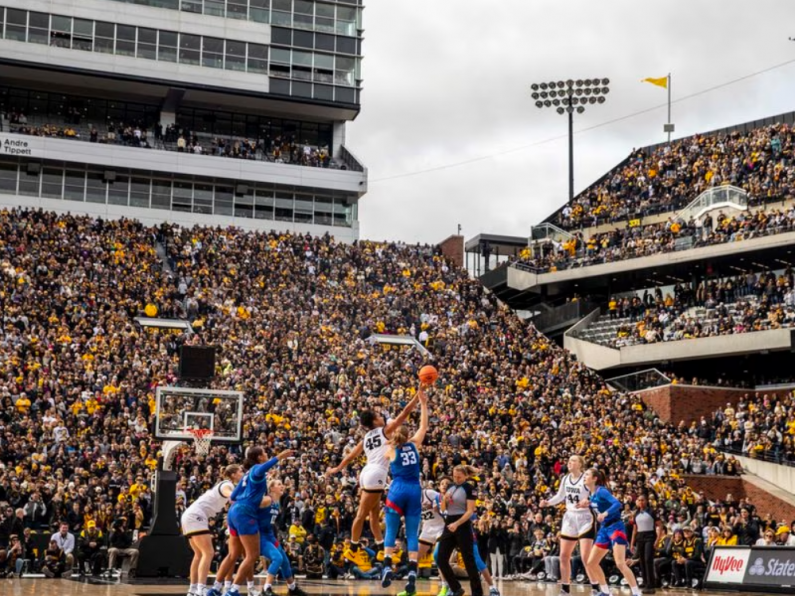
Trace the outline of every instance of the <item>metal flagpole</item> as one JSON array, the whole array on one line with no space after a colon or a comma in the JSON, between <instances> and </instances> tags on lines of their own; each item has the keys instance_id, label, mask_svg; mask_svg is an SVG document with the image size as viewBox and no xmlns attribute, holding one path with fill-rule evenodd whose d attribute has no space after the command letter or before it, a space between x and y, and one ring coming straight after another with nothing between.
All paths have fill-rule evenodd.
<instances>
[{"instance_id":1,"label":"metal flagpole","mask_svg":"<svg viewBox=\"0 0 795 596\"><path fill-rule=\"evenodd\" d=\"M671 129L672 131L671 122L671 75L669 72L668 77L667 87L668 93L668 143L669 145L671 141Z\"/></svg>"}]
</instances>

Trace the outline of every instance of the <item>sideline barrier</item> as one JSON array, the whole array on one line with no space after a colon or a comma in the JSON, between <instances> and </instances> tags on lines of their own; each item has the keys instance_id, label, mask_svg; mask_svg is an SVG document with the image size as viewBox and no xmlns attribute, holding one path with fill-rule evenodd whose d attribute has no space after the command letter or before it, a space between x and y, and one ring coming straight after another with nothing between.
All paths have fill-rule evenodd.
<instances>
[{"instance_id":1,"label":"sideline barrier","mask_svg":"<svg viewBox=\"0 0 795 596\"><path fill-rule=\"evenodd\" d=\"M795 590L795 547L773 546L735 547L715 546L710 556L704 578L704 587L709 589L755 591L766 593L774 592L792 594Z\"/></svg>"}]
</instances>

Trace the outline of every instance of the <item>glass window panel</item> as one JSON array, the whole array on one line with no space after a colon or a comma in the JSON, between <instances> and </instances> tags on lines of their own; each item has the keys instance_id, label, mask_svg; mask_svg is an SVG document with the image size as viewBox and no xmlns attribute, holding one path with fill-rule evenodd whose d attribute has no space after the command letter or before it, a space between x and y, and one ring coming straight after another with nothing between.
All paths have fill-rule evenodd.
<instances>
[{"instance_id":1,"label":"glass window panel","mask_svg":"<svg viewBox=\"0 0 795 596\"><path fill-rule=\"evenodd\" d=\"M59 199L62 198L63 170L56 168L43 168L42 185L42 197Z\"/></svg>"},{"instance_id":2,"label":"glass window panel","mask_svg":"<svg viewBox=\"0 0 795 596\"><path fill-rule=\"evenodd\" d=\"M245 42L241 42L237 41L227 40L226 43L226 52L227 56L237 56L246 57L246 46Z\"/></svg>"},{"instance_id":3,"label":"glass window panel","mask_svg":"<svg viewBox=\"0 0 795 596\"><path fill-rule=\"evenodd\" d=\"M115 25L112 23L100 22L96 22L95 27L95 35L99 37L113 38L115 35Z\"/></svg>"},{"instance_id":4,"label":"glass window panel","mask_svg":"<svg viewBox=\"0 0 795 596\"><path fill-rule=\"evenodd\" d=\"M104 172L95 172L89 171L87 174L87 178L86 201L89 202L102 204L106 203L106 194L108 185L104 180Z\"/></svg>"},{"instance_id":5,"label":"glass window panel","mask_svg":"<svg viewBox=\"0 0 795 596\"><path fill-rule=\"evenodd\" d=\"M8 7L7 12L6 23L9 24L27 26L27 11L9 8Z\"/></svg>"},{"instance_id":6,"label":"glass window panel","mask_svg":"<svg viewBox=\"0 0 795 596\"><path fill-rule=\"evenodd\" d=\"M28 42L32 43L36 43L44 45L48 45L50 40L49 29L42 29L30 28L28 31Z\"/></svg>"},{"instance_id":7,"label":"glass window panel","mask_svg":"<svg viewBox=\"0 0 795 596\"><path fill-rule=\"evenodd\" d=\"M160 61L173 62L177 62L177 52L176 48L168 47L164 46L160 46L158 53L158 58Z\"/></svg>"},{"instance_id":8,"label":"glass window panel","mask_svg":"<svg viewBox=\"0 0 795 596\"><path fill-rule=\"evenodd\" d=\"M202 45L203 51L218 54L224 52L224 40L216 38L208 37L202 37Z\"/></svg>"},{"instance_id":9,"label":"glass window panel","mask_svg":"<svg viewBox=\"0 0 795 596\"><path fill-rule=\"evenodd\" d=\"M334 66L334 55L316 53L314 56L314 67L329 70L333 70Z\"/></svg>"},{"instance_id":10,"label":"glass window panel","mask_svg":"<svg viewBox=\"0 0 795 596\"><path fill-rule=\"evenodd\" d=\"M171 206L171 182L166 180L152 180L152 199L151 208L170 210Z\"/></svg>"},{"instance_id":11,"label":"glass window panel","mask_svg":"<svg viewBox=\"0 0 795 596\"><path fill-rule=\"evenodd\" d=\"M148 208L150 200L150 180L146 178L132 178L131 183L130 202L130 206L137 207Z\"/></svg>"},{"instance_id":12,"label":"glass window panel","mask_svg":"<svg viewBox=\"0 0 795 596\"><path fill-rule=\"evenodd\" d=\"M186 11L184 12L202 13L202 0L181 0L181 10Z\"/></svg>"},{"instance_id":13,"label":"glass window panel","mask_svg":"<svg viewBox=\"0 0 795 596\"><path fill-rule=\"evenodd\" d=\"M65 176L65 200L83 201L85 192L85 174L83 171L67 170Z\"/></svg>"},{"instance_id":14,"label":"glass window panel","mask_svg":"<svg viewBox=\"0 0 795 596\"><path fill-rule=\"evenodd\" d=\"M291 51L287 49L275 48L271 48L271 62L278 63L282 63L289 64L291 59Z\"/></svg>"},{"instance_id":15,"label":"glass window panel","mask_svg":"<svg viewBox=\"0 0 795 596\"><path fill-rule=\"evenodd\" d=\"M117 39L115 53L119 55L135 56L135 42Z\"/></svg>"},{"instance_id":16,"label":"glass window panel","mask_svg":"<svg viewBox=\"0 0 795 596\"><path fill-rule=\"evenodd\" d=\"M6 27L5 38L9 40L24 42L26 41L26 35L27 31L25 26L19 25L15 25L7 24Z\"/></svg>"},{"instance_id":17,"label":"glass window panel","mask_svg":"<svg viewBox=\"0 0 795 596\"><path fill-rule=\"evenodd\" d=\"M334 224L332 225L343 227L350 227L352 224L352 206L345 204L345 200L337 198L334 203Z\"/></svg>"},{"instance_id":18,"label":"glass window panel","mask_svg":"<svg viewBox=\"0 0 795 596\"><path fill-rule=\"evenodd\" d=\"M335 87L335 100L339 102L353 104L355 100L355 91L353 88L339 87Z\"/></svg>"},{"instance_id":19,"label":"glass window panel","mask_svg":"<svg viewBox=\"0 0 795 596\"><path fill-rule=\"evenodd\" d=\"M49 14L36 12L29 12L29 23L31 27L43 29L49 29ZM23 12L22 10L17 12ZM10 20L7 22L11 22Z\"/></svg>"},{"instance_id":20,"label":"glass window panel","mask_svg":"<svg viewBox=\"0 0 795 596\"><path fill-rule=\"evenodd\" d=\"M314 87L314 97L317 99L332 101L334 96L333 91L334 88L328 85L323 85L315 84Z\"/></svg>"},{"instance_id":21,"label":"glass window panel","mask_svg":"<svg viewBox=\"0 0 795 596\"><path fill-rule=\"evenodd\" d=\"M74 35L78 35L82 37L93 37L94 33L94 20L79 19L75 18L73 25L74 28L73 33Z\"/></svg>"},{"instance_id":22,"label":"glass window panel","mask_svg":"<svg viewBox=\"0 0 795 596\"><path fill-rule=\"evenodd\" d=\"M291 194L277 193L275 204L275 219L281 221L293 221L293 204L294 202Z\"/></svg>"},{"instance_id":23,"label":"glass window panel","mask_svg":"<svg viewBox=\"0 0 795 596\"><path fill-rule=\"evenodd\" d=\"M292 32L290 29L286 29L278 27L272 28L271 41L271 45L292 45Z\"/></svg>"},{"instance_id":24,"label":"glass window panel","mask_svg":"<svg viewBox=\"0 0 795 596\"><path fill-rule=\"evenodd\" d=\"M22 195L38 197L40 192L41 177L40 174L28 174L24 169L20 172L19 187L19 194Z\"/></svg>"},{"instance_id":25,"label":"glass window panel","mask_svg":"<svg viewBox=\"0 0 795 596\"><path fill-rule=\"evenodd\" d=\"M199 50L201 45L201 37L196 35L191 35L182 33L179 37L180 47L181 49L194 50Z\"/></svg>"},{"instance_id":26,"label":"glass window panel","mask_svg":"<svg viewBox=\"0 0 795 596\"><path fill-rule=\"evenodd\" d=\"M318 225L332 225L333 221L333 201L331 198L323 197L315 197L314 210L314 223Z\"/></svg>"},{"instance_id":27,"label":"glass window panel","mask_svg":"<svg viewBox=\"0 0 795 596\"><path fill-rule=\"evenodd\" d=\"M144 28L138 27L138 43L154 44L158 43L157 42L158 31L154 29Z\"/></svg>"},{"instance_id":28,"label":"glass window panel","mask_svg":"<svg viewBox=\"0 0 795 596\"><path fill-rule=\"evenodd\" d=\"M159 42L160 46L177 47L178 38L178 34L176 32L164 31L159 31Z\"/></svg>"},{"instance_id":29,"label":"glass window panel","mask_svg":"<svg viewBox=\"0 0 795 596\"><path fill-rule=\"evenodd\" d=\"M292 95L303 97L312 97L312 87L311 83L299 82L292 82ZM294 76L295 78L295 71Z\"/></svg>"},{"instance_id":30,"label":"glass window panel","mask_svg":"<svg viewBox=\"0 0 795 596\"><path fill-rule=\"evenodd\" d=\"M315 35L315 48L320 50L331 51L335 51L335 37L331 35L326 35L319 33Z\"/></svg>"},{"instance_id":31,"label":"glass window panel","mask_svg":"<svg viewBox=\"0 0 795 596\"><path fill-rule=\"evenodd\" d=\"M225 0L204 0L204 14L219 16L225 16Z\"/></svg>"},{"instance_id":32,"label":"glass window panel","mask_svg":"<svg viewBox=\"0 0 795 596\"><path fill-rule=\"evenodd\" d=\"M300 195L297 195L295 202L295 222L304 223L312 223L313 219L313 198Z\"/></svg>"},{"instance_id":33,"label":"glass window panel","mask_svg":"<svg viewBox=\"0 0 795 596\"><path fill-rule=\"evenodd\" d=\"M251 8L266 9L270 7L270 0L249 0L249 4Z\"/></svg>"},{"instance_id":34,"label":"glass window panel","mask_svg":"<svg viewBox=\"0 0 795 596\"><path fill-rule=\"evenodd\" d=\"M225 68L231 70L238 70L242 71L246 69L246 62L245 58L246 52L246 45L244 42L228 41L226 43L226 53Z\"/></svg>"},{"instance_id":35,"label":"glass window panel","mask_svg":"<svg viewBox=\"0 0 795 596\"><path fill-rule=\"evenodd\" d=\"M294 51L292 53L292 64L311 67L312 63L313 54L308 52Z\"/></svg>"},{"instance_id":36,"label":"glass window panel","mask_svg":"<svg viewBox=\"0 0 795 596\"><path fill-rule=\"evenodd\" d=\"M175 181L173 184L173 192L172 209L176 211L181 211L190 212L192 209L192 199L193 187L192 183L188 182Z\"/></svg>"},{"instance_id":37,"label":"glass window panel","mask_svg":"<svg viewBox=\"0 0 795 596\"><path fill-rule=\"evenodd\" d=\"M115 181L108 184L108 203L116 205L128 205L129 183L129 176L117 175Z\"/></svg>"},{"instance_id":38,"label":"glass window panel","mask_svg":"<svg viewBox=\"0 0 795 596\"><path fill-rule=\"evenodd\" d=\"M117 25L116 35L117 39L121 40L130 41L135 41L136 28L132 26L122 25Z\"/></svg>"},{"instance_id":39,"label":"glass window panel","mask_svg":"<svg viewBox=\"0 0 795 596\"><path fill-rule=\"evenodd\" d=\"M333 19L335 15L335 9L334 5L321 3L320 2L315 4L316 16L321 17L328 17Z\"/></svg>"},{"instance_id":40,"label":"glass window panel","mask_svg":"<svg viewBox=\"0 0 795 596\"><path fill-rule=\"evenodd\" d=\"M243 20L247 19L248 13L247 0L227 0L227 16L230 18L243 19Z\"/></svg>"},{"instance_id":41,"label":"glass window panel","mask_svg":"<svg viewBox=\"0 0 795 596\"><path fill-rule=\"evenodd\" d=\"M288 12L282 12L274 10L271 13L271 24L275 26L283 26L288 27L292 26L292 14Z\"/></svg>"},{"instance_id":42,"label":"glass window panel","mask_svg":"<svg viewBox=\"0 0 795 596\"><path fill-rule=\"evenodd\" d=\"M219 186L215 188L215 204L214 213L221 215L233 215L234 212L233 207L233 189L230 187L223 187Z\"/></svg>"},{"instance_id":43,"label":"glass window panel","mask_svg":"<svg viewBox=\"0 0 795 596\"><path fill-rule=\"evenodd\" d=\"M157 49L156 45L150 44L144 44L139 42L137 49L137 57L152 60L157 60Z\"/></svg>"},{"instance_id":44,"label":"glass window panel","mask_svg":"<svg viewBox=\"0 0 795 596\"><path fill-rule=\"evenodd\" d=\"M268 46L256 44L248 43L248 56L251 57L261 59L268 59Z\"/></svg>"},{"instance_id":45,"label":"glass window panel","mask_svg":"<svg viewBox=\"0 0 795 596\"><path fill-rule=\"evenodd\" d=\"M314 20L311 15L307 15L295 14L293 17L293 27L299 29L303 29L312 30L314 26Z\"/></svg>"},{"instance_id":46,"label":"glass window panel","mask_svg":"<svg viewBox=\"0 0 795 596\"><path fill-rule=\"evenodd\" d=\"M356 54L356 42L355 38L349 37L337 37L337 51L341 53L350 54Z\"/></svg>"},{"instance_id":47,"label":"glass window panel","mask_svg":"<svg viewBox=\"0 0 795 596\"><path fill-rule=\"evenodd\" d=\"M295 30L293 34L293 45L297 47L310 48L314 48L314 34L308 32Z\"/></svg>"},{"instance_id":48,"label":"glass window panel","mask_svg":"<svg viewBox=\"0 0 795 596\"><path fill-rule=\"evenodd\" d=\"M314 11L314 3L306 0L294 0L294 12L300 14L304 14L313 15Z\"/></svg>"},{"instance_id":49,"label":"glass window panel","mask_svg":"<svg viewBox=\"0 0 795 596\"><path fill-rule=\"evenodd\" d=\"M11 194L16 194L17 190L17 171L18 169L16 163L10 163L0 162L0 190L8 192Z\"/></svg>"},{"instance_id":50,"label":"glass window panel","mask_svg":"<svg viewBox=\"0 0 795 596\"><path fill-rule=\"evenodd\" d=\"M279 10L288 12L292 12L292 0L272 0L272 10Z\"/></svg>"}]
</instances>

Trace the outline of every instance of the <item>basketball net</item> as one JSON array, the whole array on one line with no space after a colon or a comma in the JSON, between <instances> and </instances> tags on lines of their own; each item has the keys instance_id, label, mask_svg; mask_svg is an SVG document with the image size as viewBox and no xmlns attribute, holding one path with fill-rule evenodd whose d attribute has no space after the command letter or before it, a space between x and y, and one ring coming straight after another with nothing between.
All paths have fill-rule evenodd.
<instances>
[{"instance_id":1,"label":"basketball net","mask_svg":"<svg viewBox=\"0 0 795 596\"><path fill-rule=\"evenodd\" d=\"M194 449L195 453L200 456L206 456L209 452L212 441L213 431L209 429L186 429L193 437Z\"/></svg>"}]
</instances>

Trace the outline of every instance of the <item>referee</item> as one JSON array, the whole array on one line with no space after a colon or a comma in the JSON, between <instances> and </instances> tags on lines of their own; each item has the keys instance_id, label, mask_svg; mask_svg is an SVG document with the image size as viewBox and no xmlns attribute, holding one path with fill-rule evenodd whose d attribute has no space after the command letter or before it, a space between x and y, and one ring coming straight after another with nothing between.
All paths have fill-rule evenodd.
<instances>
[{"instance_id":1,"label":"referee","mask_svg":"<svg viewBox=\"0 0 795 596\"><path fill-rule=\"evenodd\" d=\"M471 519L475 511L475 499L474 490L468 479L477 472L472 466L458 465L453 469L453 483L448 489L440 503L440 508L447 524L438 542L437 564L441 574L451 590L450 596L461 596L464 592L450 565L450 559L453 552L457 547L462 556L471 586L471 596L483 596L483 589L474 556L475 541Z\"/></svg>"},{"instance_id":2,"label":"referee","mask_svg":"<svg viewBox=\"0 0 795 596\"><path fill-rule=\"evenodd\" d=\"M639 562L644 583L644 595L655 593L656 581L654 563L654 550L657 539L656 530L656 518L653 512L649 507L647 497L642 495L637 498L636 503L637 508L634 514L634 529L631 541L631 548Z\"/></svg>"}]
</instances>

